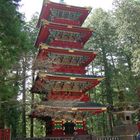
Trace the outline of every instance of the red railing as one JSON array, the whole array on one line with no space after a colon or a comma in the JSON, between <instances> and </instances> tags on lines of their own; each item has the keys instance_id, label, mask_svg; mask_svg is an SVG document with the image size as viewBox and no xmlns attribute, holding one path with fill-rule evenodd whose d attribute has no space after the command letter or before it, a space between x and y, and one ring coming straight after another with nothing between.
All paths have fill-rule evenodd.
<instances>
[{"instance_id":1,"label":"red railing","mask_svg":"<svg viewBox=\"0 0 140 140\"><path fill-rule=\"evenodd\" d=\"M10 129L0 129L0 140L10 140Z\"/></svg>"}]
</instances>

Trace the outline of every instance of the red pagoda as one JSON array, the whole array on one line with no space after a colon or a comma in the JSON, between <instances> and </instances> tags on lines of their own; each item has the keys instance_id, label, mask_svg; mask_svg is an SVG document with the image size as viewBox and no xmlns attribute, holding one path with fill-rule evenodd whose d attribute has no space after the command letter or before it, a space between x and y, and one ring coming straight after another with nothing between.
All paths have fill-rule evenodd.
<instances>
[{"instance_id":1,"label":"red pagoda","mask_svg":"<svg viewBox=\"0 0 140 140\"><path fill-rule=\"evenodd\" d=\"M90 115L94 115L102 112L106 110L106 107L100 104L95 103L91 102L90 97L86 92L98 85L103 78L93 75L86 75L86 68L89 64L96 57L96 53L91 50L85 50L84 45L87 41L92 35L93 31L87 28L80 27L92 9L91 8L79 7L67 5L63 3L56 3L48 1L44 1L40 16L37 25L40 29L35 45L39 49L37 57L36 56L35 66L39 71L31 90L32 93L41 94L44 96L43 101L38 105L34 109L31 114L31 117L39 119L44 121L46 125L46 136L71 136L75 134L80 135L84 135L88 133L86 126L86 118Z\"/></svg>"}]
</instances>

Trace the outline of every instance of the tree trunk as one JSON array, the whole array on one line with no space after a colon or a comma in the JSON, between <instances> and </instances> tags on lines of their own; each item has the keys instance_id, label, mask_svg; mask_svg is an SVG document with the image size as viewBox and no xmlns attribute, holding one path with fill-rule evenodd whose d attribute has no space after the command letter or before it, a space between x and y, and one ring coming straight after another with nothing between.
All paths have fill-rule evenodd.
<instances>
[{"instance_id":1,"label":"tree trunk","mask_svg":"<svg viewBox=\"0 0 140 140\"><path fill-rule=\"evenodd\" d=\"M0 103L0 113L1 111L0 116L0 129L4 129L5 125L4 120L4 106L1 100Z\"/></svg>"},{"instance_id":2,"label":"tree trunk","mask_svg":"<svg viewBox=\"0 0 140 140\"><path fill-rule=\"evenodd\" d=\"M102 53L104 66L105 74L105 81L106 95L107 102L111 107L113 104L113 98L111 84L110 72L111 72L108 66L106 52L104 45L102 48ZM113 135L113 116L111 111L108 111L109 124L110 128L110 135Z\"/></svg>"},{"instance_id":3,"label":"tree trunk","mask_svg":"<svg viewBox=\"0 0 140 140\"><path fill-rule=\"evenodd\" d=\"M30 136L31 138L34 137L34 120L31 116L30 125L31 123L30 130ZM33 109L34 105L34 93L32 93L31 96L31 111ZM32 83L34 83L34 78L35 72L36 71L32 70Z\"/></svg>"},{"instance_id":4,"label":"tree trunk","mask_svg":"<svg viewBox=\"0 0 140 140\"><path fill-rule=\"evenodd\" d=\"M34 120L31 116L30 125L31 123L30 128L30 136L31 138L34 137ZM33 109L34 97L34 93L32 93L32 102L31 109Z\"/></svg>"},{"instance_id":5,"label":"tree trunk","mask_svg":"<svg viewBox=\"0 0 140 140\"><path fill-rule=\"evenodd\" d=\"M132 59L131 55L132 54L128 55L130 56L126 55L127 65L128 63L129 75L129 80L130 84L129 85L131 86L129 86L132 93L132 94L136 93L135 86L136 88L136 80L135 80L132 72L132 68L131 57Z\"/></svg>"},{"instance_id":6,"label":"tree trunk","mask_svg":"<svg viewBox=\"0 0 140 140\"><path fill-rule=\"evenodd\" d=\"M12 109L12 112L16 114L16 115L12 120L11 124L10 124L9 128L11 128L11 139L15 139L17 137L18 127L19 121L19 117L20 117L18 113L17 115L17 107L16 107ZM16 78L14 82L15 90L16 92L16 88L20 85L18 85L19 81L18 82L19 73L19 69L16 69ZM17 95L13 97L16 101L17 99L18 92Z\"/></svg>"},{"instance_id":7,"label":"tree trunk","mask_svg":"<svg viewBox=\"0 0 140 140\"><path fill-rule=\"evenodd\" d=\"M106 121L103 121L103 126L102 124L103 132L103 136L106 136L106 132L107 126L106 125ZM103 120L105 120L105 113L103 111L102 116L103 114Z\"/></svg>"},{"instance_id":8,"label":"tree trunk","mask_svg":"<svg viewBox=\"0 0 140 140\"><path fill-rule=\"evenodd\" d=\"M23 137L26 137L26 67L27 61L26 54L23 58L22 65L22 78L23 76L22 85L22 96L23 94L22 99L23 103L22 110L22 133Z\"/></svg>"}]
</instances>

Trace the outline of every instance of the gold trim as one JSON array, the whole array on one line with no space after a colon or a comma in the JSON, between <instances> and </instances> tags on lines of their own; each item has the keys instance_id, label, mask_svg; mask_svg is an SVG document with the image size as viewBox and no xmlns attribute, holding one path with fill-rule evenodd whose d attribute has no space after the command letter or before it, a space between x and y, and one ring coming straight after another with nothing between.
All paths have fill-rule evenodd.
<instances>
[{"instance_id":1,"label":"gold trim","mask_svg":"<svg viewBox=\"0 0 140 140\"><path fill-rule=\"evenodd\" d=\"M70 52L76 52L74 51L80 52L91 53L95 54L99 53L92 50L84 50L74 49L64 48L60 48L46 45L45 43L41 43L40 46L44 46L45 49L45 46L56 49L69 51Z\"/></svg>"},{"instance_id":2,"label":"gold trim","mask_svg":"<svg viewBox=\"0 0 140 140\"><path fill-rule=\"evenodd\" d=\"M38 46L42 49L48 49L50 47L46 45L42 43L43 44L41 44Z\"/></svg>"},{"instance_id":3,"label":"gold trim","mask_svg":"<svg viewBox=\"0 0 140 140\"><path fill-rule=\"evenodd\" d=\"M76 80L77 78L82 79L98 79L96 80L100 81L104 79L106 78L102 77L104 78L99 78L93 77L95 78L90 77L92 78L86 77L73 77L60 75L49 74L45 72L40 72L39 75L40 76L44 77L49 76L62 77L66 77L71 79L69 80Z\"/></svg>"},{"instance_id":4,"label":"gold trim","mask_svg":"<svg viewBox=\"0 0 140 140\"><path fill-rule=\"evenodd\" d=\"M76 108L71 108L71 110L75 111L79 110Z\"/></svg>"},{"instance_id":5,"label":"gold trim","mask_svg":"<svg viewBox=\"0 0 140 140\"><path fill-rule=\"evenodd\" d=\"M83 122L83 120L77 120L74 122L78 123L79 122Z\"/></svg>"},{"instance_id":6,"label":"gold trim","mask_svg":"<svg viewBox=\"0 0 140 140\"><path fill-rule=\"evenodd\" d=\"M70 80L76 80L76 78L74 77L70 77Z\"/></svg>"},{"instance_id":7,"label":"gold trim","mask_svg":"<svg viewBox=\"0 0 140 140\"><path fill-rule=\"evenodd\" d=\"M58 123L62 123L62 121L54 121Z\"/></svg>"},{"instance_id":8,"label":"gold trim","mask_svg":"<svg viewBox=\"0 0 140 140\"><path fill-rule=\"evenodd\" d=\"M91 11L92 9L93 8L89 6L84 8L88 9L87 10Z\"/></svg>"},{"instance_id":9,"label":"gold trim","mask_svg":"<svg viewBox=\"0 0 140 140\"><path fill-rule=\"evenodd\" d=\"M103 111L107 110L107 108L105 107L103 107L102 110Z\"/></svg>"},{"instance_id":10,"label":"gold trim","mask_svg":"<svg viewBox=\"0 0 140 140\"><path fill-rule=\"evenodd\" d=\"M66 6L66 7L71 8L73 6L67 5Z\"/></svg>"},{"instance_id":11,"label":"gold trim","mask_svg":"<svg viewBox=\"0 0 140 140\"><path fill-rule=\"evenodd\" d=\"M41 19L42 24L45 25L49 25L50 22L44 19Z\"/></svg>"},{"instance_id":12,"label":"gold trim","mask_svg":"<svg viewBox=\"0 0 140 140\"><path fill-rule=\"evenodd\" d=\"M72 53L73 52L75 51L73 50L67 50Z\"/></svg>"},{"instance_id":13,"label":"gold trim","mask_svg":"<svg viewBox=\"0 0 140 140\"><path fill-rule=\"evenodd\" d=\"M73 26L72 25L68 25L67 28L73 28Z\"/></svg>"},{"instance_id":14,"label":"gold trim","mask_svg":"<svg viewBox=\"0 0 140 140\"><path fill-rule=\"evenodd\" d=\"M45 72L41 72L40 74L39 72L39 77L42 78L46 77L46 73Z\"/></svg>"},{"instance_id":15,"label":"gold trim","mask_svg":"<svg viewBox=\"0 0 140 140\"><path fill-rule=\"evenodd\" d=\"M44 5L51 2L49 1L51 0L45 0L43 1L43 5Z\"/></svg>"},{"instance_id":16,"label":"gold trim","mask_svg":"<svg viewBox=\"0 0 140 140\"><path fill-rule=\"evenodd\" d=\"M97 78L98 81L101 81L105 79L106 78Z\"/></svg>"}]
</instances>

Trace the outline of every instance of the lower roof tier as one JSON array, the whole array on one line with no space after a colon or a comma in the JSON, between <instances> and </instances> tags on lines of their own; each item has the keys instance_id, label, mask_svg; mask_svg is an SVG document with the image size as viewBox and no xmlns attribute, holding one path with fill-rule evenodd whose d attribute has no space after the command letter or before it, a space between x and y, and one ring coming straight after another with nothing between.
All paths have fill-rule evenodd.
<instances>
[{"instance_id":1,"label":"lower roof tier","mask_svg":"<svg viewBox=\"0 0 140 140\"><path fill-rule=\"evenodd\" d=\"M66 117L70 117L71 119L72 115L71 117L72 114L74 119L76 119L76 115L78 117L88 117L85 115L90 115L86 113L88 112L93 114L98 114L103 112L107 110L106 106L98 103L88 102L84 103L86 102L69 102L55 101L51 102L53 101L48 101L41 105L36 106L36 108L32 111L31 116L34 117L38 118L41 117L43 117L41 118L49 116L54 117L59 117L60 119L64 119ZM82 115L78 116L80 115L77 114L84 114Z\"/></svg>"},{"instance_id":2,"label":"lower roof tier","mask_svg":"<svg viewBox=\"0 0 140 140\"><path fill-rule=\"evenodd\" d=\"M66 49L58 47L59 48L53 47L51 47L44 44L41 44L40 47L39 52L37 56L35 64L35 68L41 69L43 68L48 70L49 71L57 72L72 73L76 73L85 74L86 71L85 68L96 56L96 53L92 51L85 50L69 49L68 48Z\"/></svg>"},{"instance_id":3,"label":"lower roof tier","mask_svg":"<svg viewBox=\"0 0 140 140\"><path fill-rule=\"evenodd\" d=\"M61 73L57 74L45 73L39 73L35 81L31 90L31 92L36 93L42 93L46 94L51 93L62 93L76 93L76 95L82 93L80 94L84 93L93 88L100 83L100 82L103 78L104 77L99 77L91 75L81 75L67 74Z\"/></svg>"},{"instance_id":4,"label":"lower roof tier","mask_svg":"<svg viewBox=\"0 0 140 140\"><path fill-rule=\"evenodd\" d=\"M61 25L53 23L47 22L49 21L44 21L44 25L41 26L37 39L35 45L36 46L38 47L41 43L45 43L51 46L57 46L65 48L78 48L82 49L84 44L85 44L87 40L91 37L92 33L91 29L74 26L66 25Z\"/></svg>"}]
</instances>

